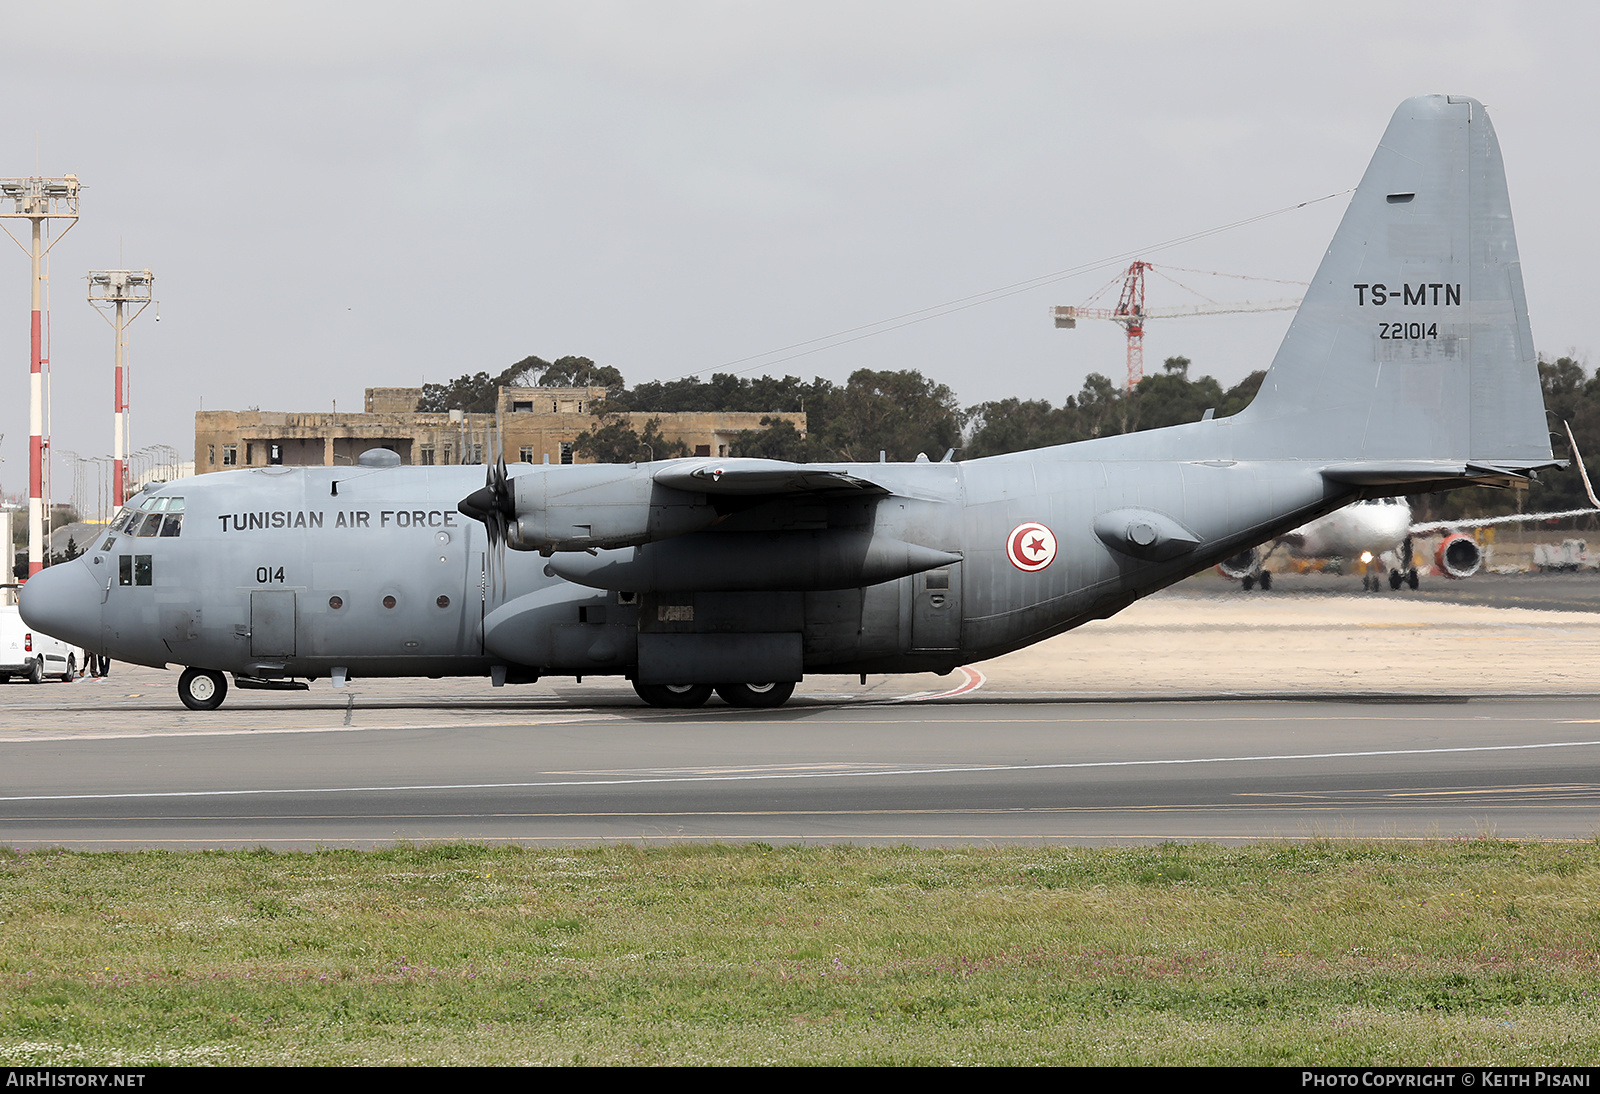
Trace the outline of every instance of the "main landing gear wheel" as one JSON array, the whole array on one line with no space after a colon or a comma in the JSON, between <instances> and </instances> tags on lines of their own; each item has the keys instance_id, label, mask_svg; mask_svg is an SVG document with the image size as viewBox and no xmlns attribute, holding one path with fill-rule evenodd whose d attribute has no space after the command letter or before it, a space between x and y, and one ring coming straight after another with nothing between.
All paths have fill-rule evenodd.
<instances>
[{"instance_id":1,"label":"main landing gear wheel","mask_svg":"<svg viewBox=\"0 0 1600 1094\"><path fill-rule=\"evenodd\" d=\"M1261 591L1265 592L1271 590L1272 576L1270 571L1262 570L1259 576L1259 583Z\"/></svg>"},{"instance_id":2,"label":"main landing gear wheel","mask_svg":"<svg viewBox=\"0 0 1600 1094\"><path fill-rule=\"evenodd\" d=\"M793 682L758 684L725 684L716 686L717 694L731 706L754 708L774 708L783 705L792 695L797 685Z\"/></svg>"},{"instance_id":3,"label":"main landing gear wheel","mask_svg":"<svg viewBox=\"0 0 1600 1094\"><path fill-rule=\"evenodd\" d=\"M698 707L704 704L712 693L712 686L708 684L691 684L657 685L643 684L636 681L632 684L635 691L647 704L658 707L686 709Z\"/></svg>"},{"instance_id":4,"label":"main landing gear wheel","mask_svg":"<svg viewBox=\"0 0 1600 1094\"><path fill-rule=\"evenodd\" d=\"M187 668L180 677L178 688L180 699L190 710L205 711L217 709L223 701L227 692L226 679L222 673L210 670Z\"/></svg>"}]
</instances>

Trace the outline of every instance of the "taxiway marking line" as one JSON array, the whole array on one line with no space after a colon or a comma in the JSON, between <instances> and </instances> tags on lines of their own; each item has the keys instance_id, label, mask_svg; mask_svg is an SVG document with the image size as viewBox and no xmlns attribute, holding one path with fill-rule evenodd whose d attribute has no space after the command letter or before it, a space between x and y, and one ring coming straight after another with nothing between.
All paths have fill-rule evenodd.
<instances>
[{"instance_id":1,"label":"taxiway marking line","mask_svg":"<svg viewBox=\"0 0 1600 1094\"><path fill-rule=\"evenodd\" d=\"M1445 835L1412 836L1389 834L1348 837L1312 833L1291 835L1278 831L1249 834L1126 832L1120 833L999 835L993 833L840 831L818 834L731 833L727 832L604 834L473 836L471 841L488 845L568 845L578 843L617 845L718 841L733 842L760 841L777 844L833 844L843 842L980 841L986 844L1081 844L1124 843L1135 840L1177 843L1213 842L1242 843L1373 840L1398 843L1435 844L1452 837ZM53 838L39 843L49 847L132 845L141 848L220 848L224 846L295 845L328 848L376 848L402 840L447 843L465 839L458 833L412 833L403 837L293 836L138 838ZM1579 845L1592 843L1592 837L1513 836L1496 838L1526 844ZM11 839L7 846L30 845L34 840Z\"/></svg>"},{"instance_id":2,"label":"taxiway marking line","mask_svg":"<svg viewBox=\"0 0 1600 1094\"><path fill-rule=\"evenodd\" d=\"M578 713L518 720L505 719L473 720L463 716L460 721L363 725L131 731L104 733L76 733L51 729L33 730L13 725L0 725L0 745L56 742L317 733L393 731L458 731L503 728L536 728L601 722L626 725L648 725L715 726L756 714L758 722L788 723L779 715L849 713L836 706L761 712L742 708L716 711L717 718L704 717L704 711L690 715L655 712L656 718L639 718L630 713ZM1112 712L1091 717L995 718L970 718L955 709L953 715L968 724L1048 724L1071 725L1104 723L1149 724L1173 721L1169 716L1155 715L1117 716L1121 704L1111 703ZM1399 721L1413 722L1462 721L1458 713L1441 714L1417 709L1378 715L1342 714L1296 716L1301 723ZM1279 723L1282 716L1186 716L1184 723ZM1543 717L1495 716L1494 721L1555 725L1600 724L1600 719L1550 719ZM827 726L902 725L903 719L849 717L824 721ZM866 701L859 705L883 706L939 698L935 695ZM1242 703L1254 701L1226 696L1215 703ZM1156 705L1168 702L1160 696L1143 700ZM1472 715L1471 720L1490 720L1490 715Z\"/></svg>"},{"instance_id":3,"label":"taxiway marking line","mask_svg":"<svg viewBox=\"0 0 1600 1094\"><path fill-rule=\"evenodd\" d=\"M743 781L860 778L948 774L985 774L1011 772L1171 766L1508 752L1566 748L1600 747L1600 740L1507 745L1294 754L1097 761L1039 764L984 765L817 772L666 776L454 784L282 788L0 796L0 803L14 802L258 796L269 795L406 792L622 786Z\"/></svg>"}]
</instances>

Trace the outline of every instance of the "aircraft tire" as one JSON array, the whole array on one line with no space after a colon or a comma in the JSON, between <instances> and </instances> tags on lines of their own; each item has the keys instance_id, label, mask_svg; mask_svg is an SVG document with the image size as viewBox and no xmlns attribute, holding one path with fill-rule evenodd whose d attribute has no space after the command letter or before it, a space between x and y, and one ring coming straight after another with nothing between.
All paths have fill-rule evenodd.
<instances>
[{"instance_id":1,"label":"aircraft tire","mask_svg":"<svg viewBox=\"0 0 1600 1094\"><path fill-rule=\"evenodd\" d=\"M1391 590L1396 590L1400 589L1403 581L1403 575L1397 570L1391 570L1389 577L1389 582Z\"/></svg>"},{"instance_id":2,"label":"aircraft tire","mask_svg":"<svg viewBox=\"0 0 1600 1094\"><path fill-rule=\"evenodd\" d=\"M1259 576L1259 584L1262 592L1270 591L1272 579L1270 571L1262 570Z\"/></svg>"},{"instance_id":3,"label":"aircraft tire","mask_svg":"<svg viewBox=\"0 0 1600 1094\"><path fill-rule=\"evenodd\" d=\"M30 684L38 684L42 683L44 678L43 667L43 657L41 656L34 660L29 671L28 680Z\"/></svg>"},{"instance_id":4,"label":"aircraft tire","mask_svg":"<svg viewBox=\"0 0 1600 1094\"><path fill-rule=\"evenodd\" d=\"M1255 579L1252 575L1247 575L1241 579L1242 588L1246 591L1250 591L1254 587Z\"/></svg>"},{"instance_id":5,"label":"aircraft tire","mask_svg":"<svg viewBox=\"0 0 1600 1094\"><path fill-rule=\"evenodd\" d=\"M68 683L72 682L76 676L76 665L75 656L69 655L66 669L60 678L61 682Z\"/></svg>"},{"instance_id":6,"label":"aircraft tire","mask_svg":"<svg viewBox=\"0 0 1600 1094\"><path fill-rule=\"evenodd\" d=\"M226 679L222 673L210 670L186 668L180 677L178 688L180 699L190 710L207 711L216 709L222 704L227 692Z\"/></svg>"},{"instance_id":7,"label":"aircraft tire","mask_svg":"<svg viewBox=\"0 0 1600 1094\"><path fill-rule=\"evenodd\" d=\"M651 706L680 709L696 708L704 704L714 690L710 684L655 685L642 684L636 681L632 685L641 699Z\"/></svg>"},{"instance_id":8,"label":"aircraft tire","mask_svg":"<svg viewBox=\"0 0 1600 1094\"><path fill-rule=\"evenodd\" d=\"M794 682L761 684L727 684L715 686L717 694L731 706L750 708L774 708L784 705L792 695L796 686Z\"/></svg>"}]
</instances>

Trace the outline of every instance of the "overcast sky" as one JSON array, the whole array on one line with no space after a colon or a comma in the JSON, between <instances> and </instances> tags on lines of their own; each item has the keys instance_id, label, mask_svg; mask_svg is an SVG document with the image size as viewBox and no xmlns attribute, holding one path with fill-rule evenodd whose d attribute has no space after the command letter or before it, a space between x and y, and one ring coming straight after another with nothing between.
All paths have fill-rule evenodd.
<instances>
[{"instance_id":1,"label":"overcast sky","mask_svg":"<svg viewBox=\"0 0 1600 1094\"><path fill-rule=\"evenodd\" d=\"M0 176L79 174L83 218L51 255L55 445L88 456L111 452L112 330L83 299L89 268L152 268L161 305L131 327L133 445L170 444L191 456L196 409L358 410L365 386L412 385L505 366L525 356L589 355L636 382L728 367L843 381L854 368L916 368L953 388L964 404L1013 395L1062 402L1091 371L1122 376L1125 340L1113 323L1053 330L1049 305L1085 302L1131 255L1144 254L1217 300L1292 296L1296 286L1204 277L1195 269L1301 282L1311 277L1348 198L1340 197L1157 252L1156 244L1346 190L1357 182L1396 104L1413 93L1466 93L1486 103L1503 143L1538 349L1587 357L1600 342L1594 290L1598 6L1590 4L817 3L230 3L82 1L8 9ZM0 239L0 432L0 490L26 492L28 257ZM1288 313L1151 322L1146 365L1180 353L1227 385L1270 362ZM855 341L825 337L1047 274L1097 264L1082 275ZM1150 307L1200 302L1164 279L1151 280Z\"/></svg>"}]
</instances>

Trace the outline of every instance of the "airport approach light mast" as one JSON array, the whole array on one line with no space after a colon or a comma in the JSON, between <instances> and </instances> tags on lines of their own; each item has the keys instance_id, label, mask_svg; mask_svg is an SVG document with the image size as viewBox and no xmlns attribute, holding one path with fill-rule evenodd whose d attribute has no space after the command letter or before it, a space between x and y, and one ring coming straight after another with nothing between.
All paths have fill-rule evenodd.
<instances>
[{"instance_id":1,"label":"airport approach light mast","mask_svg":"<svg viewBox=\"0 0 1600 1094\"><path fill-rule=\"evenodd\" d=\"M1074 329L1078 319L1108 319L1123 325L1127 333L1127 391L1131 392L1143 377L1143 340L1145 320L1153 318L1174 318L1190 316L1295 310L1300 305L1300 298L1235 303L1211 301L1206 304L1152 309L1145 307L1145 275L1148 270L1161 271L1150 262L1136 260L1122 275L1123 285L1117 306L1113 309L1084 306L1057 306L1052 309L1056 328ZM1251 280L1276 280L1263 278L1247 278Z\"/></svg>"},{"instance_id":2,"label":"airport approach light mast","mask_svg":"<svg viewBox=\"0 0 1600 1094\"><path fill-rule=\"evenodd\" d=\"M125 455L128 449L127 410L125 375L126 328L153 300L153 274L149 269L139 270L111 270L91 271L88 275L88 301L99 311L103 305L114 305L114 319L108 318L115 331L114 449L113 464L113 507L120 510L125 500ZM131 315L125 313L125 307L134 306Z\"/></svg>"},{"instance_id":3,"label":"airport approach light mast","mask_svg":"<svg viewBox=\"0 0 1600 1094\"><path fill-rule=\"evenodd\" d=\"M44 514L42 462L43 446L43 330L41 317L43 289L42 259L76 223L79 215L79 182L75 174L60 177L0 178L0 202L7 199L13 204L9 211L0 203L0 220L25 219L31 221L31 247L25 247L31 258L30 401L30 478L28 577L43 569ZM43 222L54 219L66 220L68 225L47 245L42 245ZM13 234L13 241L23 246Z\"/></svg>"}]
</instances>

